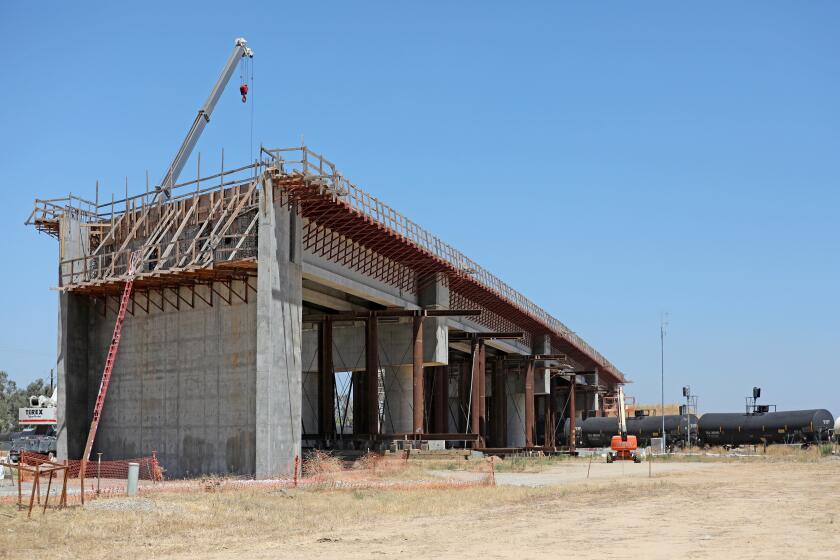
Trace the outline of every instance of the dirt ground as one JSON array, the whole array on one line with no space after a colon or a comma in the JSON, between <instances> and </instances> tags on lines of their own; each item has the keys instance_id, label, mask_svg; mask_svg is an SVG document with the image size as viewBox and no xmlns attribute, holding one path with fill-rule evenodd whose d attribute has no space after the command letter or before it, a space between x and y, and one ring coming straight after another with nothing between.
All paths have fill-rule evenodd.
<instances>
[{"instance_id":1,"label":"dirt ground","mask_svg":"<svg viewBox=\"0 0 840 560\"><path fill-rule=\"evenodd\" d=\"M27 521L10 507L0 510L0 557L29 557L47 551L52 558L77 557L145 556L159 558L357 559L366 558L523 558L571 556L585 558L694 558L840 558L840 460L828 458L815 462L770 462L762 461L653 463L651 478L648 464L591 464L581 460L560 462L540 472L508 472L496 474L498 486L456 490L275 493L271 496L226 494L164 495L127 504L102 500L93 508L48 513L41 518ZM45 533L53 536L41 551ZM474 474L456 471L458 477L467 478Z\"/></svg>"},{"instance_id":2,"label":"dirt ground","mask_svg":"<svg viewBox=\"0 0 840 560\"><path fill-rule=\"evenodd\" d=\"M592 464L596 482L587 484L591 491L557 496L543 496L520 503L484 507L455 515L386 520L363 530L349 527L323 535L306 537L254 552L252 558L291 558L312 557L349 560L374 557L457 558L518 558L570 556L584 558L648 559L795 558L839 558L840 549L840 462L820 464L785 464L671 463L658 465L656 477L648 479L648 465ZM569 484L579 475L585 476L585 465L561 465L542 473L508 473L497 476L498 483L534 485L543 479L546 483ZM227 558L224 553L207 558Z\"/></svg>"}]
</instances>

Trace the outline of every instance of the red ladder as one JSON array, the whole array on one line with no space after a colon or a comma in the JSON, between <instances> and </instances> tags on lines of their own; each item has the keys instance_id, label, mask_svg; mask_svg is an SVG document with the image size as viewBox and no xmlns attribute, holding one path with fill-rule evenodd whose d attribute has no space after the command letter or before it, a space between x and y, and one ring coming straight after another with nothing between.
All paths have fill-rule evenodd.
<instances>
[{"instance_id":1,"label":"red ladder","mask_svg":"<svg viewBox=\"0 0 840 560\"><path fill-rule=\"evenodd\" d=\"M122 325L130 298L134 282L133 265L129 271L129 278L124 287L112 338L106 359L103 374L95 404L90 428L82 458L82 467L80 473L80 478L84 478L86 465L90 457L99 422L120 342Z\"/></svg>"}]
</instances>

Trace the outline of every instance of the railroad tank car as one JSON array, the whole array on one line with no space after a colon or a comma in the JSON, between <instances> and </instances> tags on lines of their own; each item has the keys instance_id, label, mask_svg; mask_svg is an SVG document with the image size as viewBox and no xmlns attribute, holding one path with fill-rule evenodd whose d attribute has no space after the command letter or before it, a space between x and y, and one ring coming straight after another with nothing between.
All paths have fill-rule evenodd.
<instances>
[{"instance_id":1,"label":"railroad tank car","mask_svg":"<svg viewBox=\"0 0 840 560\"><path fill-rule=\"evenodd\" d=\"M692 439L695 439L697 434L698 420L697 415L664 415L666 442L670 446L677 446L682 447L687 442L687 430L690 429ZM636 434L639 444L645 446L650 445L652 438L661 437L663 416L641 416L628 419L628 433Z\"/></svg>"},{"instance_id":2,"label":"railroad tank car","mask_svg":"<svg viewBox=\"0 0 840 560\"><path fill-rule=\"evenodd\" d=\"M614 417L591 417L584 420L578 420L576 428L578 445L585 447L606 447L610 445L611 438L618 433L618 419ZM665 415L665 426L666 442L671 446L683 446L687 439L687 428L691 426L691 438L695 438L697 434L698 418L694 415ZM662 425L662 416L628 417L627 422L628 434L636 436L639 446L648 446L652 437L661 437ZM568 442L569 423L567 419L564 431Z\"/></svg>"},{"instance_id":3,"label":"railroad tank car","mask_svg":"<svg viewBox=\"0 0 840 560\"><path fill-rule=\"evenodd\" d=\"M757 413L706 413L700 418L698 429L700 442L706 445L737 446L770 443L809 443L829 440L834 430L834 418L828 410L822 409Z\"/></svg>"}]
</instances>

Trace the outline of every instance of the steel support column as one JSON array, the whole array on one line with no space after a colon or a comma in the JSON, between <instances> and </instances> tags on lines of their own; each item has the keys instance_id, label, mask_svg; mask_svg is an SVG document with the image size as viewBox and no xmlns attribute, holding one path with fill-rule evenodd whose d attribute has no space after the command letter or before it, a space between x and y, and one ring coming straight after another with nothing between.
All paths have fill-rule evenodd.
<instances>
[{"instance_id":1,"label":"steel support column","mask_svg":"<svg viewBox=\"0 0 840 560\"><path fill-rule=\"evenodd\" d=\"M569 410L570 425L569 434L569 453L574 455L576 446L576 401L575 397L576 381L576 375L572 373L570 377Z\"/></svg>"},{"instance_id":2,"label":"steel support column","mask_svg":"<svg viewBox=\"0 0 840 560\"><path fill-rule=\"evenodd\" d=\"M555 419L553 387L553 383L551 383L548 394L545 397L544 433L544 446L548 448L555 446L555 435L554 431L555 423Z\"/></svg>"},{"instance_id":3,"label":"steel support column","mask_svg":"<svg viewBox=\"0 0 840 560\"><path fill-rule=\"evenodd\" d=\"M378 338L378 321L376 317L372 316L366 322L366 399L368 434L375 435L379 433L379 361Z\"/></svg>"},{"instance_id":4,"label":"steel support column","mask_svg":"<svg viewBox=\"0 0 840 560\"><path fill-rule=\"evenodd\" d=\"M526 366L524 389L525 395L525 447L534 447L535 431L535 415L534 408L535 404L534 387L534 361L529 359Z\"/></svg>"},{"instance_id":5,"label":"steel support column","mask_svg":"<svg viewBox=\"0 0 840 560\"><path fill-rule=\"evenodd\" d=\"M491 419L492 419L493 445L496 447L507 447L507 422L506 407L507 403L506 386L506 380L503 357L499 356L494 362L493 375L493 398L492 396L493 409Z\"/></svg>"},{"instance_id":6,"label":"steel support column","mask_svg":"<svg viewBox=\"0 0 840 560\"><path fill-rule=\"evenodd\" d=\"M319 429L326 439L335 436L335 376L333 364L333 324L330 319L318 324L319 339L318 354L318 379L319 401Z\"/></svg>"},{"instance_id":7,"label":"steel support column","mask_svg":"<svg viewBox=\"0 0 840 560\"><path fill-rule=\"evenodd\" d=\"M424 396L425 388L423 358L424 351L423 346L423 321L424 317L421 315L416 315L413 319L413 358L412 362L413 384L413 391L412 395L413 403L413 433L423 433L424 419L424 406L425 400Z\"/></svg>"},{"instance_id":8,"label":"steel support column","mask_svg":"<svg viewBox=\"0 0 840 560\"><path fill-rule=\"evenodd\" d=\"M367 374L362 371L352 371L353 397L353 434L357 437L368 432L369 427L367 419L367 411L368 413L366 398Z\"/></svg>"},{"instance_id":9,"label":"steel support column","mask_svg":"<svg viewBox=\"0 0 840 560\"><path fill-rule=\"evenodd\" d=\"M436 433L449 433L448 419L449 389L448 366L438 366L433 369L434 373L434 391L433 402L434 416L433 431Z\"/></svg>"},{"instance_id":10,"label":"steel support column","mask_svg":"<svg viewBox=\"0 0 840 560\"><path fill-rule=\"evenodd\" d=\"M479 428L480 442L482 445L486 444L487 438L487 411L486 406L487 402L486 391L486 347L484 341L479 338L478 345L478 376L479 396L478 400L479 420Z\"/></svg>"},{"instance_id":11,"label":"steel support column","mask_svg":"<svg viewBox=\"0 0 840 560\"><path fill-rule=\"evenodd\" d=\"M471 390L470 407L470 433L479 435L478 440L474 443L474 447L481 447L480 436L480 408L479 403L480 393L479 370L480 363L479 354L479 340L474 338L471 342L471 381L470 386Z\"/></svg>"},{"instance_id":12,"label":"steel support column","mask_svg":"<svg viewBox=\"0 0 840 560\"><path fill-rule=\"evenodd\" d=\"M471 420L469 416L471 396L471 383L472 369L469 361L463 360L458 363L459 375L459 397L461 408L458 418L459 430L468 434Z\"/></svg>"}]
</instances>

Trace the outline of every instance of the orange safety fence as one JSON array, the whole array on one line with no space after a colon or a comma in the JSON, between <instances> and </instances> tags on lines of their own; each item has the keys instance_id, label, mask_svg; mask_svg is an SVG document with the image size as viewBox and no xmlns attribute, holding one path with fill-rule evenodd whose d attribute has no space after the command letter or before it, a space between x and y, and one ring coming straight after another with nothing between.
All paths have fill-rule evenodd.
<instances>
[{"instance_id":1,"label":"orange safety fence","mask_svg":"<svg viewBox=\"0 0 840 560\"><path fill-rule=\"evenodd\" d=\"M488 462L487 468L448 477L430 476L426 473L417 473L417 477L407 477L404 470L408 463L407 457L391 458L371 453L357 461L351 466L341 466L341 462L327 454L323 454L314 461L295 461L295 472L283 477L265 480L248 477L236 477L209 475L204 478L172 480L162 482L141 484L138 488L138 496L174 493L254 491L258 492L285 491L291 489L316 491L379 490L403 491L426 490L452 490L495 485L493 462ZM102 487L86 482L84 494L86 500L126 496L126 487L120 479L126 479L128 462L137 462L141 464L141 472L161 473L161 469L154 456L129 461L103 461L101 471ZM72 476L78 476L81 461L71 461L71 481L68 487L67 500L69 504L79 504L81 500L79 481ZM21 457L21 461L31 465L48 463L48 456L25 452ZM89 478L96 478L96 462L88 463L87 472ZM18 496L0 497L0 503L16 501ZM144 480L159 481L163 479L146 476Z\"/></svg>"},{"instance_id":2,"label":"orange safety fence","mask_svg":"<svg viewBox=\"0 0 840 560\"><path fill-rule=\"evenodd\" d=\"M128 463L139 463L139 478L142 480L163 481L163 472L154 453L153 456L122 460L97 461L97 460L88 461L85 471L85 478L118 479L128 479ZM50 462L49 456L21 450L20 463L34 466ZM78 478L81 470L81 460L72 460L67 462L70 468L69 473L69 478Z\"/></svg>"}]
</instances>

